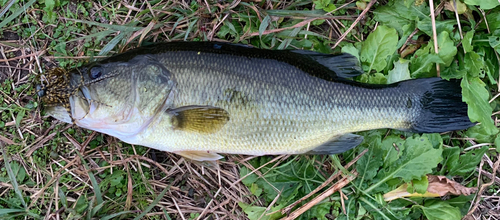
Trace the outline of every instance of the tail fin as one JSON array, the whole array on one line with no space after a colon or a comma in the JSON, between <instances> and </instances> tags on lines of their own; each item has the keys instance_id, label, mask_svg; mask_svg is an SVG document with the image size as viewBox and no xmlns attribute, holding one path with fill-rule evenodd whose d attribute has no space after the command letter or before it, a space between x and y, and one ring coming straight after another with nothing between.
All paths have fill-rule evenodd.
<instances>
[{"instance_id":1,"label":"tail fin","mask_svg":"<svg viewBox=\"0 0 500 220\"><path fill-rule=\"evenodd\" d=\"M427 78L425 79L410 80L401 83L403 88L407 87L416 88L417 91L424 92L420 100L421 110L420 114L413 124L409 131L419 133L434 133L465 129L475 125L470 120L467 113L468 107L466 103L462 101L462 92L459 80L452 80L448 81L437 78Z\"/></svg>"}]
</instances>

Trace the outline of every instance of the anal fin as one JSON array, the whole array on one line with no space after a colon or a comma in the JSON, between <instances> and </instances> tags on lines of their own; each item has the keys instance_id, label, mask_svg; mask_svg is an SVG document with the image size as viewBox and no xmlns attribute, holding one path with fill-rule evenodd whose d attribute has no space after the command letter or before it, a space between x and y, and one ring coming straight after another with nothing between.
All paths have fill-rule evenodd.
<instances>
[{"instance_id":1,"label":"anal fin","mask_svg":"<svg viewBox=\"0 0 500 220\"><path fill-rule=\"evenodd\" d=\"M340 136L335 136L329 141L317 147L306 153L307 154L326 155L339 154L349 150L359 145L363 141L364 137L363 136L347 133L349 134L338 135Z\"/></svg>"},{"instance_id":2,"label":"anal fin","mask_svg":"<svg viewBox=\"0 0 500 220\"><path fill-rule=\"evenodd\" d=\"M220 159L223 158L223 157L216 153L211 153L203 151L177 151L173 153L175 153L189 159L197 161L215 161Z\"/></svg>"}]
</instances>

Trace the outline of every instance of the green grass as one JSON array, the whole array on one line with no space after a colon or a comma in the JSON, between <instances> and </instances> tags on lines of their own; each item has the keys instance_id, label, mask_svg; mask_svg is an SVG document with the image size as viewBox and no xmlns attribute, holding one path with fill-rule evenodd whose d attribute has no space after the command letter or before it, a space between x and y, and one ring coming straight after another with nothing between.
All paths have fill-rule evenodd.
<instances>
[{"instance_id":1,"label":"green grass","mask_svg":"<svg viewBox=\"0 0 500 220\"><path fill-rule=\"evenodd\" d=\"M275 219L292 215L305 207L300 219L458 219L466 215L486 219L495 214L488 211L494 206L500 184L492 181L497 173L500 144L499 131L497 127L500 50L500 7L497 0L457 2L459 26L451 1L435 1L436 15L436 29L431 23L429 1L379 1L371 7L364 17L355 21L370 1L319 0L309 1L152 1L145 3L114 1L83 2L64 0L0 1L0 176L0 219L39 219L48 218L71 219L218 219ZM45 115L35 88L47 69L58 66L69 68L145 44L173 40L231 42L271 49L304 49L327 53L348 52L359 58L366 73L354 79L361 82L382 84L413 78L421 78L439 75L443 78L461 80L464 100L469 104L469 117L481 124L464 131L422 135L386 129L360 132L366 140L353 150L334 156L297 156L255 157L228 155L219 163L220 169L204 167L175 155L121 142L114 138L60 122ZM385 201L383 195L407 183L408 192L426 192L428 175L441 175L463 186L479 189L474 193L421 198L415 197ZM339 191L327 194L325 200L314 201L344 177L352 177L355 168L358 174ZM439 54L434 53L433 31L436 31ZM352 30L346 34L337 47L333 47L352 25ZM321 185L322 189L312 195L308 195ZM280 211L290 206L285 215Z\"/></svg>"}]
</instances>

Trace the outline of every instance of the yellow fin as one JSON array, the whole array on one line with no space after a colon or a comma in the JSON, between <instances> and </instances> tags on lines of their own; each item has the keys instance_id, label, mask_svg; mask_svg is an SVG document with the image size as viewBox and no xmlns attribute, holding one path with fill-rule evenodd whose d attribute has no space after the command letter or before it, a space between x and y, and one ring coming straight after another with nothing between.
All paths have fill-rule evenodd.
<instances>
[{"instance_id":1,"label":"yellow fin","mask_svg":"<svg viewBox=\"0 0 500 220\"><path fill-rule=\"evenodd\" d=\"M174 117L172 122L176 130L177 129L187 131L203 133L214 133L222 128L229 120L229 113L225 110L221 108L210 106L188 106L179 108L170 110Z\"/></svg>"},{"instance_id":2,"label":"yellow fin","mask_svg":"<svg viewBox=\"0 0 500 220\"><path fill-rule=\"evenodd\" d=\"M215 161L220 159L223 158L223 157L216 153L211 153L203 151L176 151L178 152L173 152L188 159L189 159L197 161Z\"/></svg>"}]
</instances>

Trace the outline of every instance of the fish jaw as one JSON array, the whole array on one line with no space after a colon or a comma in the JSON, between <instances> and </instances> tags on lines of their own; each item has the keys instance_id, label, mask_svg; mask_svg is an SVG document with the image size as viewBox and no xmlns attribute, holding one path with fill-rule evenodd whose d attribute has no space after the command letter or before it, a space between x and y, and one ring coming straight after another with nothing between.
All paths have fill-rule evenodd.
<instances>
[{"instance_id":1,"label":"fish jaw","mask_svg":"<svg viewBox=\"0 0 500 220\"><path fill-rule=\"evenodd\" d=\"M45 109L46 114L58 120L71 124L73 124L69 113L68 112L63 106L57 105L59 106L50 106Z\"/></svg>"}]
</instances>

